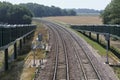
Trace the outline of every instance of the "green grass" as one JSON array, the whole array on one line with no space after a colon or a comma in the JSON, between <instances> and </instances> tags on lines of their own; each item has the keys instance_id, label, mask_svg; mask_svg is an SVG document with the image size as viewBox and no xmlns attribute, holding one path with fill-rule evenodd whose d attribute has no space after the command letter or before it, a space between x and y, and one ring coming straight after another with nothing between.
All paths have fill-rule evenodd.
<instances>
[{"instance_id":1,"label":"green grass","mask_svg":"<svg viewBox=\"0 0 120 80\"><path fill-rule=\"evenodd\" d=\"M105 49L102 47L100 47L102 46L92 40L85 36L79 32L75 31L78 35L80 35L86 42L87 40L87 43L91 45L94 49L96 49L101 56L105 56L106 54L106 49ZM109 53L110 53L110 52L109 51Z\"/></svg>"}]
</instances>

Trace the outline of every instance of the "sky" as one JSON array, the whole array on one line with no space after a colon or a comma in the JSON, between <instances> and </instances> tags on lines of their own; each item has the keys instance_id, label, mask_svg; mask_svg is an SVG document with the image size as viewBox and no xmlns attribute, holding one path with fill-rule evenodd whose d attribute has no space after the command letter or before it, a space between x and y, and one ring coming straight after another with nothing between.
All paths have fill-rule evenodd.
<instances>
[{"instance_id":1,"label":"sky","mask_svg":"<svg viewBox=\"0 0 120 80\"><path fill-rule=\"evenodd\" d=\"M55 5L53 6L59 7L64 9L65 8L86 8L100 10L106 9L105 8L107 5L108 4L112 1L110 0L0 0L1 1L5 1L15 4L24 3L33 2L31 3L36 3L48 6Z\"/></svg>"}]
</instances>

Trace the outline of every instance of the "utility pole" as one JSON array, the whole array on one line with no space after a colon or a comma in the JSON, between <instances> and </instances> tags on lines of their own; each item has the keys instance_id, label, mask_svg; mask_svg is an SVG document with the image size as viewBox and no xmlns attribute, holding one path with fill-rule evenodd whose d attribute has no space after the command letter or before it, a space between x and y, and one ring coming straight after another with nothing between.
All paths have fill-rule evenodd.
<instances>
[{"instance_id":1,"label":"utility pole","mask_svg":"<svg viewBox=\"0 0 120 80\"><path fill-rule=\"evenodd\" d=\"M31 44L33 45L31 46L33 51L33 66L36 66L35 61L35 55L36 45L35 44Z\"/></svg>"},{"instance_id":2,"label":"utility pole","mask_svg":"<svg viewBox=\"0 0 120 80\"><path fill-rule=\"evenodd\" d=\"M106 64L109 64L108 51L109 51L110 43L110 35L111 34L107 33L105 35L105 40L107 41L106 48Z\"/></svg>"}]
</instances>

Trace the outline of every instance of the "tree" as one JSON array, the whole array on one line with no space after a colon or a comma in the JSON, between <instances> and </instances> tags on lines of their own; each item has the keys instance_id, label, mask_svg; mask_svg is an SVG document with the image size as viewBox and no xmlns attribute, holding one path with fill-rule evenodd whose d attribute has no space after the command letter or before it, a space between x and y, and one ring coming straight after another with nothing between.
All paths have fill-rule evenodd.
<instances>
[{"instance_id":1,"label":"tree","mask_svg":"<svg viewBox=\"0 0 120 80\"><path fill-rule=\"evenodd\" d=\"M101 15L103 19L103 23L106 24L110 24L111 19L110 15L111 17L111 11L110 13L111 9L110 5L107 5L107 6L104 11L103 11Z\"/></svg>"},{"instance_id":2,"label":"tree","mask_svg":"<svg viewBox=\"0 0 120 80\"><path fill-rule=\"evenodd\" d=\"M12 4L11 4L7 2L2 2L4 3L0 2L0 23L7 23L8 21L7 22L8 18L8 17L10 13L7 12L12 8Z\"/></svg>"},{"instance_id":3,"label":"tree","mask_svg":"<svg viewBox=\"0 0 120 80\"><path fill-rule=\"evenodd\" d=\"M103 22L105 24L120 24L120 0L112 0L110 4L109 3L105 9L102 14Z\"/></svg>"},{"instance_id":4,"label":"tree","mask_svg":"<svg viewBox=\"0 0 120 80\"><path fill-rule=\"evenodd\" d=\"M25 9L25 8L17 5L14 5L14 7L12 9L8 11L10 13L8 18L9 21L8 22L9 24L30 24L31 23L31 17L33 16L29 12L27 9ZM29 21L28 19L30 19ZM29 18L28 18L29 17ZM28 21L27 21L28 20Z\"/></svg>"},{"instance_id":5,"label":"tree","mask_svg":"<svg viewBox=\"0 0 120 80\"><path fill-rule=\"evenodd\" d=\"M74 10L70 9L69 11L68 9L68 14L69 16L73 16L77 14L76 13Z\"/></svg>"},{"instance_id":6,"label":"tree","mask_svg":"<svg viewBox=\"0 0 120 80\"><path fill-rule=\"evenodd\" d=\"M5 2L1 3L3 2L0 2L1 6L0 4L0 23L15 24L30 24L32 19L32 14L29 10L24 7L17 5L12 5L11 3Z\"/></svg>"}]
</instances>

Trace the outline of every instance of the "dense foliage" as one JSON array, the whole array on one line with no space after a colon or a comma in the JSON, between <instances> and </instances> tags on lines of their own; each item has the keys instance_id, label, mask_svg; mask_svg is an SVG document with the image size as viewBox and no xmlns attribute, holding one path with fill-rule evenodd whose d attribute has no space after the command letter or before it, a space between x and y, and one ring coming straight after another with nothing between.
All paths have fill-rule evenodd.
<instances>
[{"instance_id":1,"label":"dense foliage","mask_svg":"<svg viewBox=\"0 0 120 80\"><path fill-rule=\"evenodd\" d=\"M120 24L120 0L112 0L110 4L109 3L102 14L103 22L105 24Z\"/></svg>"},{"instance_id":2,"label":"dense foliage","mask_svg":"<svg viewBox=\"0 0 120 80\"><path fill-rule=\"evenodd\" d=\"M23 7L19 5L12 5L11 3L5 2L0 2L0 23L5 24L5 23L8 24L30 24L32 19L31 20L32 16L32 15L30 11L24 7Z\"/></svg>"},{"instance_id":3,"label":"dense foliage","mask_svg":"<svg viewBox=\"0 0 120 80\"><path fill-rule=\"evenodd\" d=\"M33 13L35 17L40 17L53 16L67 16L76 15L76 12L74 10L70 10L62 9L58 7L52 6L50 7L38 4L34 3L29 3L25 4L20 4L21 6L25 6L26 7Z\"/></svg>"}]
</instances>

